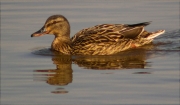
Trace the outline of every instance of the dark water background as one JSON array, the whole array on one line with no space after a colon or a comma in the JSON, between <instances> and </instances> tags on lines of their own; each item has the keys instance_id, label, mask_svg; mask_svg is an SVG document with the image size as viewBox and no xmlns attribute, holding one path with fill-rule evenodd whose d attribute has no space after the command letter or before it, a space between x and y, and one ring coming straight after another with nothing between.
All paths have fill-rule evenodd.
<instances>
[{"instance_id":1,"label":"dark water background","mask_svg":"<svg viewBox=\"0 0 180 105\"><path fill-rule=\"evenodd\" d=\"M78 104L76 105L87 104L150 104L179 104L179 70L180 60L179 56L180 52L180 43L179 16L179 0L128 0L130 1L123 0L121 1L117 0L109 1L103 0L95 1L97 0L86 1L80 0L68 1L54 0L50 1L46 0L33 0L29 1L19 0L2 0L1 3L1 104L24 105L22 104L33 105L37 104L46 105ZM154 31L160 29L165 29L166 33L156 38L151 45L144 46L144 47L123 52L116 55L108 56L63 56L49 51L48 49L54 37L49 35L37 38L30 38L31 34L41 28L47 18L54 14L61 14L67 17L71 25L71 36L73 36L77 31L97 24L108 23L135 23L147 21L152 21L152 24L145 28L149 31Z\"/></svg>"}]
</instances>

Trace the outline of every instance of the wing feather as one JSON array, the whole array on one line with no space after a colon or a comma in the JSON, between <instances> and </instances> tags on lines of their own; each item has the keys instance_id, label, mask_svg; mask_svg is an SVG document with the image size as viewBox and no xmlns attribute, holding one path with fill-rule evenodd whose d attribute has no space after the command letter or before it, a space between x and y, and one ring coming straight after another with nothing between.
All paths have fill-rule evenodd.
<instances>
[{"instance_id":1,"label":"wing feather","mask_svg":"<svg viewBox=\"0 0 180 105\"><path fill-rule=\"evenodd\" d=\"M131 25L117 24L108 24L96 25L96 26L84 29L75 34L71 39L74 53L78 54L91 55L106 55L107 52L115 53L121 50L127 49L131 44L134 39L138 38L139 34L140 36L142 32L143 34L144 28L144 24L140 23L140 24ZM114 46L116 47L113 47ZM76 50L77 49L79 50Z\"/></svg>"}]
</instances>

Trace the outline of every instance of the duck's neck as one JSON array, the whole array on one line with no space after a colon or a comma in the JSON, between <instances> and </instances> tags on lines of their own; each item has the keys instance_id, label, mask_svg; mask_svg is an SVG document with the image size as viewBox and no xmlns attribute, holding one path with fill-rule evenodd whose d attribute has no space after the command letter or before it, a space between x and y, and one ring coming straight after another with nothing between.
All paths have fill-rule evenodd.
<instances>
[{"instance_id":1,"label":"duck's neck","mask_svg":"<svg viewBox=\"0 0 180 105\"><path fill-rule=\"evenodd\" d=\"M56 51L61 52L65 54L70 55L71 53L71 43L70 38L69 38L55 37L53 43L52 41L51 49L52 49Z\"/></svg>"}]
</instances>

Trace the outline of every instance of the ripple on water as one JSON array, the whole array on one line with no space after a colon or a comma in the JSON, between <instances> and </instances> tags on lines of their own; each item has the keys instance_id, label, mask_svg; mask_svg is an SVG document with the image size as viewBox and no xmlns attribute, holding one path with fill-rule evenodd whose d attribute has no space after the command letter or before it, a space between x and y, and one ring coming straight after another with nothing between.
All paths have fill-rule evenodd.
<instances>
[{"instance_id":1,"label":"ripple on water","mask_svg":"<svg viewBox=\"0 0 180 105\"><path fill-rule=\"evenodd\" d=\"M153 50L164 51L180 51L180 30L174 30L167 32L156 39L154 41L154 45L157 47Z\"/></svg>"},{"instance_id":2,"label":"ripple on water","mask_svg":"<svg viewBox=\"0 0 180 105\"><path fill-rule=\"evenodd\" d=\"M59 52L53 51L49 48L45 47L38 47L33 49L32 48L32 53L36 55L50 56L54 56L57 55L55 56L59 55L63 55L63 54Z\"/></svg>"}]
</instances>

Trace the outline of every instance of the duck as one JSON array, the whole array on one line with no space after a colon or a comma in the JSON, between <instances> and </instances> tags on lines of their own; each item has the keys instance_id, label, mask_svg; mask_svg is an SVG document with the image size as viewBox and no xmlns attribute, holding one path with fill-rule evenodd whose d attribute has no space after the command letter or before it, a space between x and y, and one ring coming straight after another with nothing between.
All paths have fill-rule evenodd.
<instances>
[{"instance_id":1,"label":"duck","mask_svg":"<svg viewBox=\"0 0 180 105\"><path fill-rule=\"evenodd\" d=\"M47 34L49 35L53 35L55 36L53 41L51 45L51 50L56 51L62 53L66 55L112 55L129 49L136 48L140 47L144 45L149 44L153 41L154 38L164 33L166 31L164 30L158 30L153 32L149 32L144 29L144 27L150 24L152 22L145 22L134 24L102 24L83 29L78 32L71 38L70 37L70 26L69 22L65 16L59 14L57 15L53 15L48 18L42 28L32 34L31 33L31 37L37 37L42 36Z\"/></svg>"}]
</instances>

